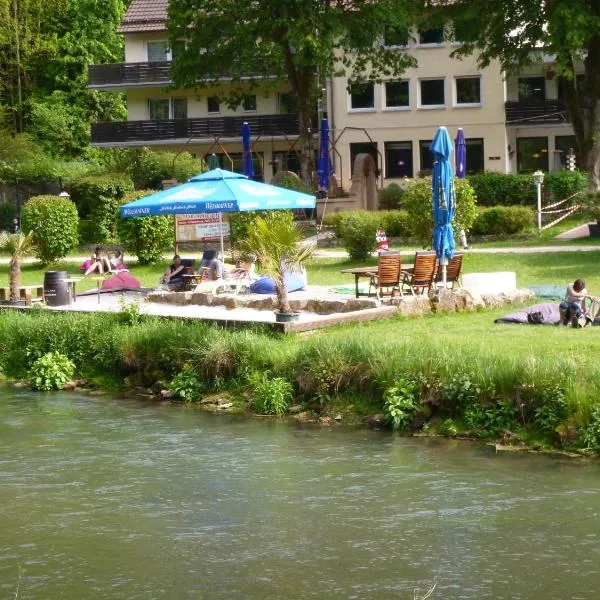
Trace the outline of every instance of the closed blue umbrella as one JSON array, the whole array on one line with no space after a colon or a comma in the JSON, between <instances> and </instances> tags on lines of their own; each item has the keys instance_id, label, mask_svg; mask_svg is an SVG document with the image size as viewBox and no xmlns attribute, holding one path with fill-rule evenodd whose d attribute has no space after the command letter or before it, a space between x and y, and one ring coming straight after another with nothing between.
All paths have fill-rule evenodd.
<instances>
[{"instance_id":1,"label":"closed blue umbrella","mask_svg":"<svg viewBox=\"0 0 600 600\"><path fill-rule=\"evenodd\" d=\"M466 144L463 129L459 127L455 141L455 157L456 173L456 177L460 179L465 178L466 174Z\"/></svg>"},{"instance_id":2,"label":"closed blue umbrella","mask_svg":"<svg viewBox=\"0 0 600 600\"><path fill-rule=\"evenodd\" d=\"M317 171L320 188L326 190L329 188L329 178L334 172L329 149L329 127L327 118L323 118L321 124L319 152L317 162Z\"/></svg>"},{"instance_id":3,"label":"closed blue umbrella","mask_svg":"<svg viewBox=\"0 0 600 600\"><path fill-rule=\"evenodd\" d=\"M254 177L254 168L251 151L251 133L249 124L244 121L242 128L243 161L242 168L243 174L249 178Z\"/></svg>"},{"instance_id":4,"label":"closed blue umbrella","mask_svg":"<svg viewBox=\"0 0 600 600\"><path fill-rule=\"evenodd\" d=\"M453 150L453 144L446 127L440 127L437 132L431 144L430 149L434 156L432 180L432 210L434 222L433 247L436 252L442 268L442 280L445 286L446 280L446 268L448 260L454 256L454 234L452 224L456 207L454 184L454 176L451 161Z\"/></svg>"}]
</instances>

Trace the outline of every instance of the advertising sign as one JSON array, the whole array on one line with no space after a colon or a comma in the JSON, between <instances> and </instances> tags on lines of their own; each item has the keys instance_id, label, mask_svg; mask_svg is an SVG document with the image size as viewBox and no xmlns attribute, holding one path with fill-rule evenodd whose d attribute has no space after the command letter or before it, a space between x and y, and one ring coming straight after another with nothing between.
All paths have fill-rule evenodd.
<instances>
[{"instance_id":1,"label":"advertising sign","mask_svg":"<svg viewBox=\"0 0 600 600\"><path fill-rule=\"evenodd\" d=\"M179 215L175 215L176 231L176 242L208 242L220 240L221 232L224 238L229 236L229 223L225 220L227 216L223 215L223 220L219 223L219 213L197 213L199 214Z\"/></svg>"}]
</instances>

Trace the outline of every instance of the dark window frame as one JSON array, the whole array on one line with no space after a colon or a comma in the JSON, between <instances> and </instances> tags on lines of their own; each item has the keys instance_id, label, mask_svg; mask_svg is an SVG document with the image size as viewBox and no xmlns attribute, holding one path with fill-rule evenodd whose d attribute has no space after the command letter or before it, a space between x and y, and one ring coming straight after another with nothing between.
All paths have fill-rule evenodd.
<instances>
[{"instance_id":1,"label":"dark window frame","mask_svg":"<svg viewBox=\"0 0 600 600\"><path fill-rule=\"evenodd\" d=\"M389 110L407 109L410 108L410 82L407 78L402 80L387 81L384 83L385 89L385 102L384 109ZM388 85L406 85L406 104L389 104L390 95L388 92Z\"/></svg>"},{"instance_id":2,"label":"dark window frame","mask_svg":"<svg viewBox=\"0 0 600 600\"><path fill-rule=\"evenodd\" d=\"M368 82L363 84L356 84L350 88L348 92L349 100L349 111L375 111L375 86L373 82ZM366 98L366 94L370 91L368 95L372 97L372 105L368 106L354 106L354 96L360 96L364 94ZM354 91L352 91L364 87L362 94Z\"/></svg>"},{"instance_id":3,"label":"dark window frame","mask_svg":"<svg viewBox=\"0 0 600 600\"><path fill-rule=\"evenodd\" d=\"M398 141L390 141L384 142L385 177L388 178L397 178L396 179L405 177L414 178L413 144L412 140L402 140ZM392 157L392 152L401 150L408 150L410 154L409 168L404 172L398 172L405 170L399 164L394 165ZM395 146L404 145L408 147L404 148L394 147Z\"/></svg>"},{"instance_id":4,"label":"dark window frame","mask_svg":"<svg viewBox=\"0 0 600 600\"><path fill-rule=\"evenodd\" d=\"M546 90L545 77L541 76L531 76L529 77L518 77L517 85L518 95L518 102L541 102L546 100ZM537 80L539 86L539 82L542 82L541 90L543 93L543 97L537 97L541 95L535 92L539 88L532 87L528 89L533 92L527 95L523 93L526 89L522 82L527 80L532 81Z\"/></svg>"},{"instance_id":5,"label":"dark window frame","mask_svg":"<svg viewBox=\"0 0 600 600\"><path fill-rule=\"evenodd\" d=\"M445 79L443 76L438 78L428 78L419 80L419 108L440 107L446 107L446 100ZM443 102L436 102L426 103L422 100L424 100L424 91L423 87L433 83L442 83L442 89Z\"/></svg>"},{"instance_id":6,"label":"dark window frame","mask_svg":"<svg viewBox=\"0 0 600 600\"><path fill-rule=\"evenodd\" d=\"M474 76L461 76L455 77L455 105L459 107L464 106L470 107L476 106L480 106L482 103L482 93L481 76L478 75ZM479 97L478 101L474 102L465 102L459 100L459 82L464 82L467 81L478 81L478 93Z\"/></svg>"},{"instance_id":7,"label":"dark window frame","mask_svg":"<svg viewBox=\"0 0 600 600\"><path fill-rule=\"evenodd\" d=\"M527 136L523 137L518 137L516 141L517 147L517 173L529 173L537 170L548 171L549 167L548 145L549 141L548 136ZM523 153L525 150L521 148L525 143L532 140L545 140L545 153L543 147L540 148L540 156L536 157L532 156L532 158L538 159L543 157L545 154L545 161L541 161L537 164L532 165L531 168L523 168Z\"/></svg>"},{"instance_id":8,"label":"dark window frame","mask_svg":"<svg viewBox=\"0 0 600 600\"><path fill-rule=\"evenodd\" d=\"M444 34L445 36L444 26L439 28L423 29L424 30L418 29L418 46L439 46L444 44ZM423 41L423 38L428 38L433 41Z\"/></svg>"}]
</instances>

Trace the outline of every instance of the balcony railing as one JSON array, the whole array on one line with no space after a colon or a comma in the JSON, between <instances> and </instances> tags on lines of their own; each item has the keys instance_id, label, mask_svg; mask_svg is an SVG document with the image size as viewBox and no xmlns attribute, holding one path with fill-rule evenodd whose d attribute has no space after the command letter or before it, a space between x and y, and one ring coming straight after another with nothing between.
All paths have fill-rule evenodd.
<instances>
[{"instance_id":1,"label":"balcony railing","mask_svg":"<svg viewBox=\"0 0 600 600\"><path fill-rule=\"evenodd\" d=\"M125 87L146 84L161 84L165 85L170 83L170 67L171 63L168 61L159 61L155 62L129 63L102 64L100 65L90 65L88 76L88 87L93 88L98 88L120 86Z\"/></svg>"},{"instance_id":2,"label":"balcony railing","mask_svg":"<svg viewBox=\"0 0 600 600\"><path fill-rule=\"evenodd\" d=\"M285 114L281 115L237 116L164 120L156 120L113 122L107 122L92 124L92 144L115 144L152 142L157 141L176 140L205 139L217 137L241 137L243 123L248 122L253 136L279 136L286 135L297 136L299 131L298 115L294 114Z\"/></svg>"},{"instance_id":3,"label":"balcony railing","mask_svg":"<svg viewBox=\"0 0 600 600\"><path fill-rule=\"evenodd\" d=\"M505 103L505 116L507 125L540 124L546 124L569 123L569 118L564 103L558 100L542 100L540 101L514 101Z\"/></svg>"}]
</instances>

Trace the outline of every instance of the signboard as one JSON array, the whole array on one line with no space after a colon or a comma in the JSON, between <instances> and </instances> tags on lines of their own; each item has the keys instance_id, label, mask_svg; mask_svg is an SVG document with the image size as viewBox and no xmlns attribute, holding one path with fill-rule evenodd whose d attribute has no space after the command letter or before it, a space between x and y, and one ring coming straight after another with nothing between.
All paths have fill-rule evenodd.
<instances>
[{"instance_id":1,"label":"signboard","mask_svg":"<svg viewBox=\"0 0 600 600\"><path fill-rule=\"evenodd\" d=\"M202 242L219 241L222 232L223 237L228 237L230 228L225 216L223 216L223 221L219 223L219 213L197 213L199 214L179 215L175 215L176 242Z\"/></svg>"}]
</instances>

